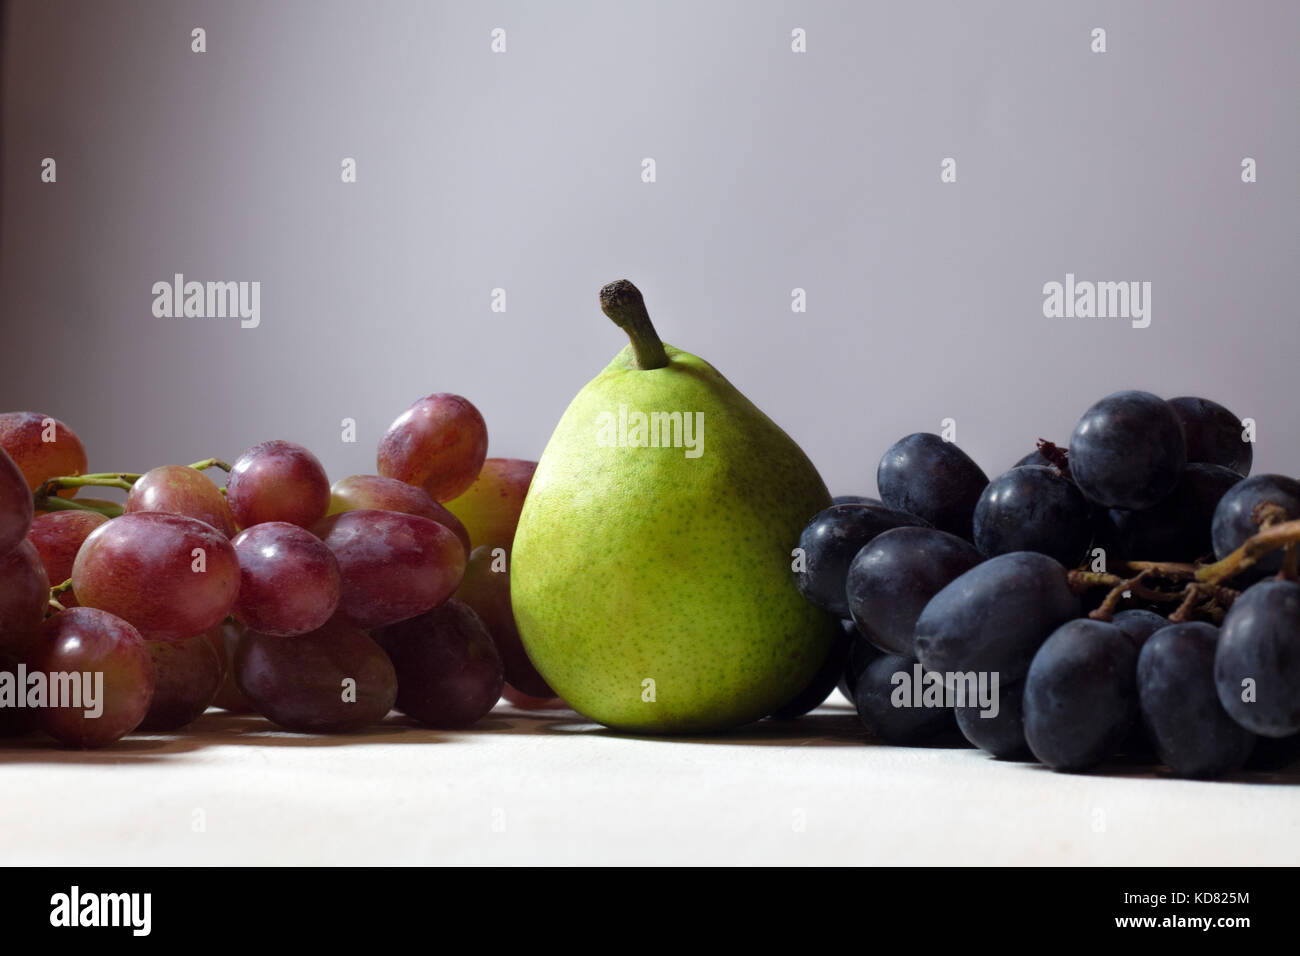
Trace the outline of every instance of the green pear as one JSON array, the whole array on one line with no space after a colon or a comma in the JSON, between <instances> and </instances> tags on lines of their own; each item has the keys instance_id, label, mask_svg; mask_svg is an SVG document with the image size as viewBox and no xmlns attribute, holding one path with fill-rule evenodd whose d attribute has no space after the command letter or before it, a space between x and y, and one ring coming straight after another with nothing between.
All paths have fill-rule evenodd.
<instances>
[{"instance_id":1,"label":"green pear","mask_svg":"<svg viewBox=\"0 0 1300 956\"><path fill-rule=\"evenodd\" d=\"M601 289L601 307L633 343L578 393L564 414L541 457L524 503L513 548L511 594L515 618L528 656L552 689L582 715L608 726L631 732L678 733L719 731L763 718L794 697L811 681L830 650L838 622L802 599L796 587L792 556L803 527L832 500L822 478L797 444L706 361L659 341L636 286L622 279Z\"/></svg>"}]
</instances>

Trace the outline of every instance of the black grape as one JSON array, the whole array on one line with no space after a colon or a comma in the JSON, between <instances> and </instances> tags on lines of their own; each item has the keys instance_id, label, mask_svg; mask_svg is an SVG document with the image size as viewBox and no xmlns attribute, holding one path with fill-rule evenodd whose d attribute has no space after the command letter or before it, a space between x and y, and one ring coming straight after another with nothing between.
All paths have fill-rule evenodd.
<instances>
[{"instance_id":1,"label":"black grape","mask_svg":"<svg viewBox=\"0 0 1300 956\"><path fill-rule=\"evenodd\" d=\"M1066 449L1041 439L1037 448L1017 461L1012 467L1047 467L1052 468L1069 480L1073 481L1069 473L1068 453Z\"/></svg>"},{"instance_id":2,"label":"black grape","mask_svg":"<svg viewBox=\"0 0 1300 956\"><path fill-rule=\"evenodd\" d=\"M877 472L877 482L881 500L889 507L920 516L935 527L969 540L972 533L972 518L976 502L989 480L981 468L956 445L930 433L915 433L900 440L890 447L881 458Z\"/></svg>"},{"instance_id":3,"label":"black grape","mask_svg":"<svg viewBox=\"0 0 1300 956\"><path fill-rule=\"evenodd\" d=\"M1188 461L1212 463L1228 468L1243 476L1250 474L1253 457L1253 443L1243 440L1244 428L1239 418L1223 406L1207 399L1196 397L1177 397L1167 401L1181 423L1186 441Z\"/></svg>"},{"instance_id":4,"label":"black grape","mask_svg":"<svg viewBox=\"0 0 1300 956\"><path fill-rule=\"evenodd\" d=\"M854 698L860 720L872 735L893 744L919 744L952 729L954 721L952 708L941 706L914 706L913 686L916 682L916 670L921 670L911 658L895 655L884 655L871 662L858 678ZM924 670L921 678L924 685Z\"/></svg>"},{"instance_id":5,"label":"black grape","mask_svg":"<svg viewBox=\"0 0 1300 956\"><path fill-rule=\"evenodd\" d=\"M1214 676L1220 702L1231 717L1248 730L1266 737L1281 737L1300 732L1300 584L1288 580L1271 579L1252 585L1236 599L1225 617L1216 650Z\"/></svg>"},{"instance_id":6,"label":"black grape","mask_svg":"<svg viewBox=\"0 0 1300 956\"><path fill-rule=\"evenodd\" d=\"M845 591L849 565L859 550L879 534L890 529L905 526L925 526L927 522L916 516L876 505L856 504L833 505L817 514L801 534L798 544L803 553L803 570L796 572L797 586L805 598L815 605L842 618L850 616Z\"/></svg>"},{"instance_id":7,"label":"black grape","mask_svg":"<svg viewBox=\"0 0 1300 956\"><path fill-rule=\"evenodd\" d=\"M848 701L853 702L856 685L861 674L871 662L880 656L882 652L868 641L861 633L852 620L841 620L841 626L849 641L849 647L844 668L837 687L841 693Z\"/></svg>"},{"instance_id":8,"label":"black grape","mask_svg":"<svg viewBox=\"0 0 1300 956\"><path fill-rule=\"evenodd\" d=\"M1126 609L1113 615L1112 623L1125 633L1134 643L1136 649L1140 650L1153 633L1169 625L1168 619L1158 613L1143 609Z\"/></svg>"},{"instance_id":9,"label":"black grape","mask_svg":"<svg viewBox=\"0 0 1300 956\"><path fill-rule=\"evenodd\" d=\"M1161 761L1180 776L1212 777L1241 768L1249 757L1255 741L1255 736L1232 720L1219 701L1213 676L1218 628L1200 621L1168 625L1154 634L1142 648L1137 665L1137 686L1143 723Z\"/></svg>"},{"instance_id":10,"label":"black grape","mask_svg":"<svg viewBox=\"0 0 1300 956\"><path fill-rule=\"evenodd\" d=\"M1222 466L1204 463L1193 463L1185 466L1173 491L1150 509L1137 511L1111 510L1108 515L1112 530L1109 540L1120 556L1133 559L1192 562L1212 552L1211 526L1217 506L1226 493L1243 478L1240 474Z\"/></svg>"},{"instance_id":11,"label":"black grape","mask_svg":"<svg viewBox=\"0 0 1300 956\"><path fill-rule=\"evenodd\" d=\"M1012 469L990 482L978 500L974 514L974 543L981 553L988 557L1015 551L1036 551L1050 556L1067 566L1075 566L1086 553L1092 536L1089 506L1075 484L1050 467L1024 466Z\"/></svg>"},{"instance_id":12,"label":"black grape","mask_svg":"<svg viewBox=\"0 0 1300 956\"><path fill-rule=\"evenodd\" d=\"M1241 480L1226 492L1219 502L1212 519L1212 540L1215 556L1222 559L1259 531L1255 510L1264 503L1276 504L1283 509L1283 519L1288 520L1300 519L1300 483L1288 477L1272 474L1262 474ZM1279 550L1266 555L1255 564L1252 577L1258 577L1262 573L1276 572L1281 566L1282 552Z\"/></svg>"},{"instance_id":13,"label":"black grape","mask_svg":"<svg viewBox=\"0 0 1300 956\"><path fill-rule=\"evenodd\" d=\"M1142 391L1121 391L1108 396L1092 406L1078 422L1070 440L1069 459L1072 478L1088 499L1106 507L1136 510L1151 507L1172 490L1186 462L1186 448L1181 425L1172 408L1158 396Z\"/></svg>"},{"instance_id":14,"label":"black grape","mask_svg":"<svg viewBox=\"0 0 1300 956\"><path fill-rule=\"evenodd\" d=\"M860 632L876 646L888 653L915 656L914 636L917 618L931 598L950 582L982 561L975 547L957 536L932 528L904 527L883 532L857 553L848 571L847 592L849 610Z\"/></svg>"},{"instance_id":15,"label":"black grape","mask_svg":"<svg viewBox=\"0 0 1300 956\"><path fill-rule=\"evenodd\" d=\"M932 598L918 618L914 640L919 659L927 669L948 673L974 671L999 672L1003 684L1023 677L1036 650L1052 631L1081 612L1079 599L1069 588L1066 569L1056 560L1035 552L1014 552L989 559L952 581Z\"/></svg>"},{"instance_id":16,"label":"black grape","mask_svg":"<svg viewBox=\"0 0 1300 956\"><path fill-rule=\"evenodd\" d=\"M1064 623L1040 647L1025 678L1023 703L1025 735L1031 751L1038 760L1055 770L1076 771L1091 769L1119 751L1138 714L1136 675L1137 652L1131 639L1113 624L1084 618Z\"/></svg>"},{"instance_id":17,"label":"black grape","mask_svg":"<svg viewBox=\"0 0 1300 956\"><path fill-rule=\"evenodd\" d=\"M1247 771L1275 772L1284 770L1300 760L1300 733L1280 738L1256 737L1254 748L1244 767Z\"/></svg>"},{"instance_id":18,"label":"black grape","mask_svg":"<svg viewBox=\"0 0 1300 956\"><path fill-rule=\"evenodd\" d=\"M857 495L841 495L835 496L832 500L832 504L870 504L883 506L883 502L876 498L867 496Z\"/></svg>"},{"instance_id":19,"label":"black grape","mask_svg":"<svg viewBox=\"0 0 1300 956\"><path fill-rule=\"evenodd\" d=\"M1024 733L1022 702L1023 682L1017 682L999 686L998 699L998 712L994 715L984 716L982 708L977 705L969 704L954 707L957 725L961 732L970 743L999 759L1018 759L1028 757L1030 753Z\"/></svg>"}]
</instances>

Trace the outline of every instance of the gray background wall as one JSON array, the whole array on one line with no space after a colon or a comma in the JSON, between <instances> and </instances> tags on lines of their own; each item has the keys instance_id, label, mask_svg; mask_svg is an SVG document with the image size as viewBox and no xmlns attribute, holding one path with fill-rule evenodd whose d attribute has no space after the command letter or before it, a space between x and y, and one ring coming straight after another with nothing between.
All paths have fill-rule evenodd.
<instances>
[{"instance_id":1,"label":"gray background wall","mask_svg":"<svg viewBox=\"0 0 1300 956\"><path fill-rule=\"evenodd\" d=\"M624 343L595 305L599 285L625 275L642 286L665 340L707 357L804 445L836 492L871 492L878 455L898 436L957 418L959 443L995 474L1031 448L1038 435L1063 441L1087 404L1120 386L1213 397L1259 422L1257 469L1300 473L1300 421L1296 415L1298 203L1300 4L1277 2L1024 3L492 3L10 2L4 11L3 182L0 240L0 408L30 408L66 418L84 437L96 468L135 468L238 452L262 438L285 437L311 445L335 476L374 469L373 446L390 420L416 397L441 389L467 394L487 416L493 454L536 458L569 399ZM1120 319L1044 319L1042 285L1069 272L1087 279L1152 281L1152 326L1139 331ZM153 318L151 285L178 272L197 280L260 280L263 324ZM341 418L358 420L358 444L340 442ZM340 182L342 157L358 159L358 183ZM43 157L57 158L57 184L39 182ZM192 27L206 28L208 53L190 52ZM1106 28L1108 53L1090 52L1092 27ZM791 313L791 288L807 289L808 312ZM1256 158L1259 182L1241 183L1240 161ZM940 161L957 159L958 182L940 183ZM641 183L641 158L656 158L658 182ZM508 52L490 52L492 28L506 28ZM793 27L807 30L807 54L790 52ZM507 289L508 312L490 311L492 288Z\"/></svg>"}]
</instances>

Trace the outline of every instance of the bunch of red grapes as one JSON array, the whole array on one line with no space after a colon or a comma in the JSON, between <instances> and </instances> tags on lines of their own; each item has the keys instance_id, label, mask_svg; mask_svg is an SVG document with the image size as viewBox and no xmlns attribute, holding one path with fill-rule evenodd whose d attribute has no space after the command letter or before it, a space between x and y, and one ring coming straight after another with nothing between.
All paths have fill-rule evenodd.
<instances>
[{"instance_id":1,"label":"bunch of red grapes","mask_svg":"<svg viewBox=\"0 0 1300 956\"><path fill-rule=\"evenodd\" d=\"M187 726L213 705L234 712L256 711L289 731L350 733L382 720L395 708L425 726L467 728L491 710L502 696L524 707L561 705L525 655L509 603L509 552L535 462L487 457L487 427L478 409L459 395L437 394L421 399L396 420L378 445L377 474L349 476L331 485L319 460L304 446L281 440L261 442L228 467L216 461L158 467L142 474L90 474L83 444L64 423L32 412L0 414L0 675L17 694L0 695L0 736L39 730L68 745L96 748L134 731L169 732ZM55 674L103 675L99 714L49 697L42 707L15 702L39 680L52 690ZM125 504L72 497L85 485L127 490ZM229 471L224 489L208 476L213 465Z\"/></svg>"}]
</instances>

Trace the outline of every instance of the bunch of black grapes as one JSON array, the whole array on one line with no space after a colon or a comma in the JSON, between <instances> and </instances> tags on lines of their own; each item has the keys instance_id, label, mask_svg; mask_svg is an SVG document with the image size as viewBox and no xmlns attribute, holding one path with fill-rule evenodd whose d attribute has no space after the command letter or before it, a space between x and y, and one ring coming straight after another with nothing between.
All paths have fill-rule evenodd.
<instances>
[{"instance_id":1,"label":"bunch of black grapes","mask_svg":"<svg viewBox=\"0 0 1300 956\"><path fill-rule=\"evenodd\" d=\"M1211 561L1225 558L1268 527L1300 518L1300 482L1281 475L1249 475L1254 437L1234 414L1210 400L1188 397L1165 400L1145 391L1124 391L1107 396L1083 413L1065 449L1045 441L993 481L960 447L933 434L911 434L887 449L876 472L880 499L846 495L812 519L798 541L797 583L808 601L842 618L845 632L817 682L774 716L796 717L823 702L837 682L873 735L891 743L916 745L958 730L972 744L1001 759L1036 759L1057 771L1087 771L1119 755L1159 762L1180 776L1212 777L1245 767L1261 738L1260 754L1292 756L1300 751L1300 590L1291 549L1281 547L1208 590L1209 602L1177 601L1134 583L1097 602L1095 588L1107 568L1144 562L1179 568L1190 581ZM996 675L997 710L967 694ZM927 706L916 706L916 679L942 692Z\"/></svg>"}]
</instances>

